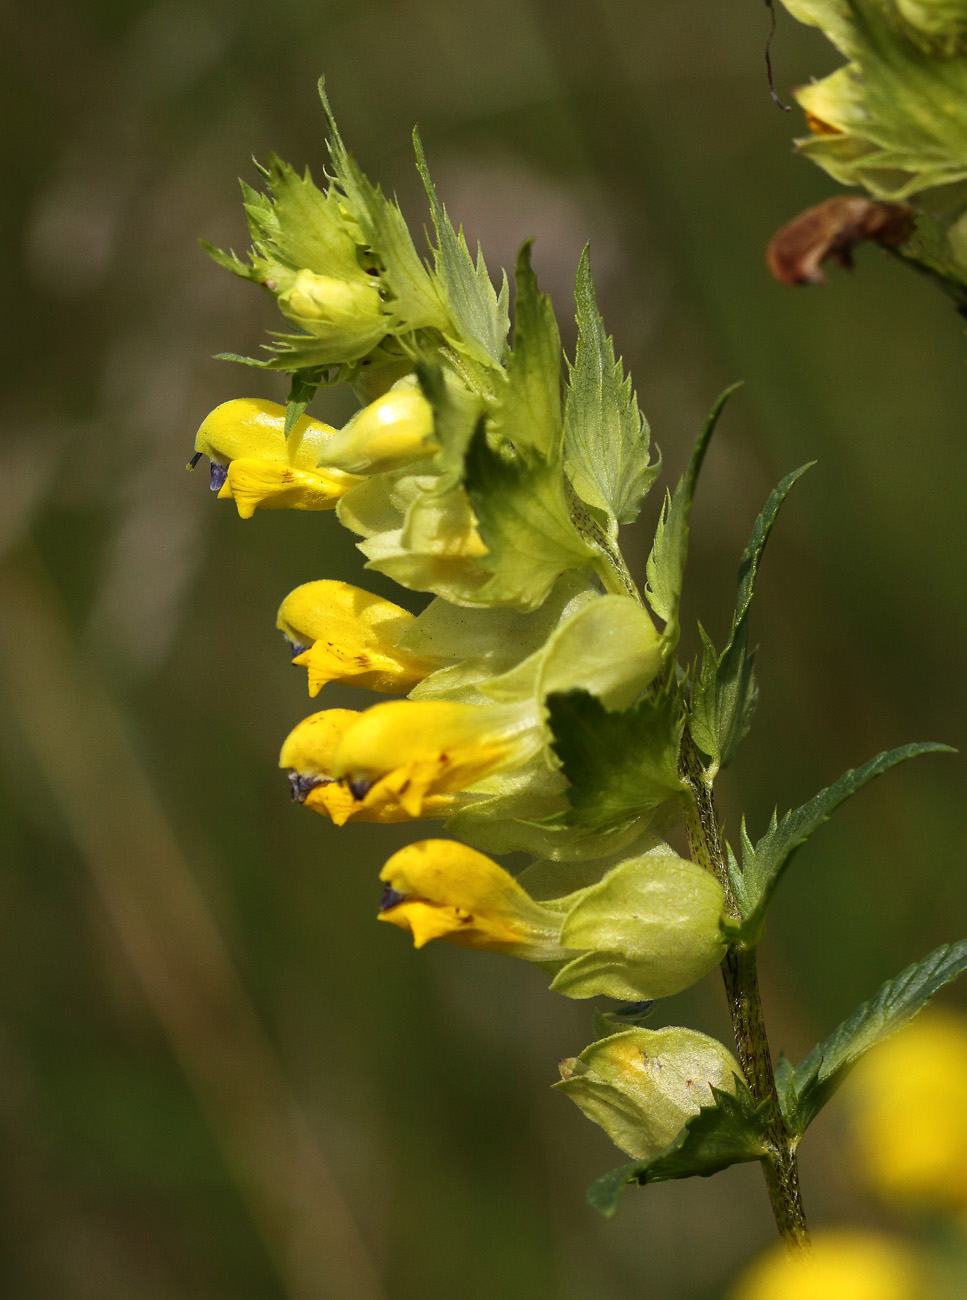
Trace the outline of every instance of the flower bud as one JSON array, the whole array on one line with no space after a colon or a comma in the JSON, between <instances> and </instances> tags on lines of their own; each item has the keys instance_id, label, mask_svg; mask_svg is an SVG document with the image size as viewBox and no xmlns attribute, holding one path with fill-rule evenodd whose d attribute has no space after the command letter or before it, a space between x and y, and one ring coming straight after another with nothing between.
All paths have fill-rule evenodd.
<instances>
[{"instance_id":1,"label":"flower bud","mask_svg":"<svg viewBox=\"0 0 967 1300\"><path fill-rule=\"evenodd\" d=\"M406 693L438 665L436 661L412 655L396 648L396 643L414 621L412 614L390 602L344 582L321 580L299 586L285 598L278 612L277 625L295 651L293 662L308 669L309 694L314 697L325 684L333 681L383 692Z\"/></svg>"},{"instance_id":2,"label":"flower bud","mask_svg":"<svg viewBox=\"0 0 967 1300\"><path fill-rule=\"evenodd\" d=\"M566 1093L591 1120L601 1126L618 1147L637 1160L652 1160L675 1139L687 1121L715 1100L711 1088L734 1093L734 1076L742 1077L738 1063L721 1043L701 1033L674 1026L654 1031L638 1028L611 1035L589 1046L577 1057L560 1062L562 1080L553 1087Z\"/></svg>"},{"instance_id":3,"label":"flower bud","mask_svg":"<svg viewBox=\"0 0 967 1300\"><path fill-rule=\"evenodd\" d=\"M325 449L325 464L357 474L378 473L429 456L439 449L432 439L434 425L433 410L414 380L408 377L361 410L334 436Z\"/></svg>"},{"instance_id":4,"label":"flower bud","mask_svg":"<svg viewBox=\"0 0 967 1300\"><path fill-rule=\"evenodd\" d=\"M292 284L277 297L279 308L294 323L324 344L330 364L357 359L373 349L386 334L387 326L378 289L375 283L367 277L354 281L332 278L303 267L297 274Z\"/></svg>"},{"instance_id":5,"label":"flower bud","mask_svg":"<svg viewBox=\"0 0 967 1300\"><path fill-rule=\"evenodd\" d=\"M240 517L249 519L257 508L329 509L360 480L339 470L318 469L317 465L322 450L336 432L332 427L305 415L299 419L287 438L284 431L285 407L258 399L236 399L220 405L203 421L195 440L196 459L203 454L210 458L212 487L221 499L234 499Z\"/></svg>"}]
</instances>

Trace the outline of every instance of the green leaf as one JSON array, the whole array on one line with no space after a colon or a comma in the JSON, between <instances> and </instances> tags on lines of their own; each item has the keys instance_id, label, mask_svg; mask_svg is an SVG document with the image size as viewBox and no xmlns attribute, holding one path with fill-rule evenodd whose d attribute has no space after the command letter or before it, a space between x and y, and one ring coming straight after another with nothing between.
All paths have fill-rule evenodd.
<instances>
[{"instance_id":1,"label":"green leaf","mask_svg":"<svg viewBox=\"0 0 967 1300\"><path fill-rule=\"evenodd\" d=\"M669 654L677 643L679 632L679 608L688 547L689 520L699 473L713 433L727 400L741 384L733 384L718 397L694 446L688 468L672 495L667 496L657 528L652 549L647 562L645 594L653 610L666 624L664 636Z\"/></svg>"},{"instance_id":2,"label":"green leaf","mask_svg":"<svg viewBox=\"0 0 967 1300\"><path fill-rule=\"evenodd\" d=\"M967 939L956 943L942 946L883 985L871 1000L863 1004L806 1057L796 1069L782 1099L786 1119L794 1133L801 1135L844 1080L851 1066L872 1047L901 1028L943 987L967 970Z\"/></svg>"},{"instance_id":3,"label":"green leaf","mask_svg":"<svg viewBox=\"0 0 967 1300\"><path fill-rule=\"evenodd\" d=\"M743 916L743 941L752 946L761 937L768 905L780 878L795 851L805 842L809 835L827 820L835 809L870 781L903 761L923 754L953 752L949 746L929 742L908 745L880 754L859 768L848 770L837 782L823 790L799 808L788 812L779 820L774 812L768 831L753 847L743 821L741 831L742 870L738 870L733 857L730 862L730 874L736 898Z\"/></svg>"},{"instance_id":4,"label":"green leaf","mask_svg":"<svg viewBox=\"0 0 967 1300\"><path fill-rule=\"evenodd\" d=\"M719 656L704 630L700 628L703 650L701 670L692 690L689 727L696 744L711 758L710 776L730 762L750 726L757 698L757 689L753 672L755 652L748 652L748 616L760 561L780 508L792 487L809 466L805 465L786 476L771 494L757 520L740 562L737 605L726 645Z\"/></svg>"},{"instance_id":5,"label":"green leaf","mask_svg":"<svg viewBox=\"0 0 967 1300\"><path fill-rule=\"evenodd\" d=\"M608 1218L614 1214L621 1191L627 1184L636 1183L640 1185L694 1176L709 1176L733 1164L761 1159L766 1154L765 1137L769 1122L769 1104L768 1099L757 1106L745 1082L736 1077L736 1095L713 1088L714 1105L703 1107L685 1126L672 1143L651 1161L627 1163L598 1179L588 1190L588 1199L591 1205Z\"/></svg>"},{"instance_id":6,"label":"green leaf","mask_svg":"<svg viewBox=\"0 0 967 1300\"><path fill-rule=\"evenodd\" d=\"M625 378L620 360L616 361L612 340L605 332L597 305L591 271L589 248L585 246L578 267L575 294L577 313L578 337L574 367L570 367L564 419L564 451L566 472L579 497L588 505L606 514L612 538L619 524L631 522L637 517L642 501L660 470L660 462L648 463L650 430L638 407L629 376Z\"/></svg>"},{"instance_id":7,"label":"green leaf","mask_svg":"<svg viewBox=\"0 0 967 1300\"><path fill-rule=\"evenodd\" d=\"M649 813L685 788L678 771L678 757L684 721L680 696L674 686L653 697L646 696L626 710L609 712L597 697L582 690L550 694L546 700L554 748L570 783L567 793L571 807L568 823L596 830L620 828Z\"/></svg>"},{"instance_id":8,"label":"green leaf","mask_svg":"<svg viewBox=\"0 0 967 1300\"><path fill-rule=\"evenodd\" d=\"M302 416L323 380L324 370L323 366L293 372L290 383L290 391L287 399L284 431L286 438Z\"/></svg>"},{"instance_id":9,"label":"green leaf","mask_svg":"<svg viewBox=\"0 0 967 1300\"><path fill-rule=\"evenodd\" d=\"M439 198L431 178L418 132L414 130L413 141L417 164L427 195L437 239L435 252L436 280L439 293L448 310L453 325L447 331L456 346L487 366L498 368L502 366L506 352L506 342L509 325L507 284L505 276L499 295L495 291L478 244L477 260L474 264L462 230L455 231Z\"/></svg>"}]
</instances>

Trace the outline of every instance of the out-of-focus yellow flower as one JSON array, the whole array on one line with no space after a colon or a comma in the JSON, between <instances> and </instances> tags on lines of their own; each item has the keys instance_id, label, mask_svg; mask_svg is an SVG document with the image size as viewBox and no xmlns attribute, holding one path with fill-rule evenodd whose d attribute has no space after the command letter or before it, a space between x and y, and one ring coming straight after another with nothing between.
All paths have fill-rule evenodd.
<instances>
[{"instance_id":1,"label":"out-of-focus yellow flower","mask_svg":"<svg viewBox=\"0 0 967 1300\"><path fill-rule=\"evenodd\" d=\"M325 464L358 474L382 472L428 456L440 449L432 438L434 426L433 410L414 378L408 376L379 398L363 408L336 434L325 449Z\"/></svg>"},{"instance_id":2,"label":"out-of-focus yellow flower","mask_svg":"<svg viewBox=\"0 0 967 1300\"><path fill-rule=\"evenodd\" d=\"M333 756L344 734L364 716L360 711L331 708L312 715L298 724L284 742L278 765L289 770L293 799L326 816L339 826L349 821L398 822L411 820L414 814L402 805L391 782L358 783L336 779L333 774ZM432 794L424 798L419 816L434 818L449 816L461 805L459 797L446 794Z\"/></svg>"},{"instance_id":3,"label":"out-of-focus yellow flower","mask_svg":"<svg viewBox=\"0 0 967 1300\"><path fill-rule=\"evenodd\" d=\"M318 420L303 415L286 438L284 430L285 407L259 399L236 399L220 405L203 421L195 440L196 461L203 454L211 459L211 485L221 499L234 500L241 518L251 518L256 508L330 509L360 479L336 469L319 469L317 461L336 430Z\"/></svg>"},{"instance_id":4,"label":"out-of-focus yellow flower","mask_svg":"<svg viewBox=\"0 0 967 1300\"><path fill-rule=\"evenodd\" d=\"M412 818L426 815L427 802L435 796L456 793L493 774L523 764L542 747L540 724L527 707L474 705L444 701L394 701L372 707L359 716L359 721L344 733L333 755L333 776L346 779L359 798L377 784L385 793L391 793Z\"/></svg>"},{"instance_id":5,"label":"out-of-focus yellow flower","mask_svg":"<svg viewBox=\"0 0 967 1300\"><path fill-rule=\"evenodd\" d=\"M743 1272L730 1293L729 1300L929 1300L934 1300L937 1295L929 1275L929 1266L901 1243L870 1233L828 1231L815 1235L811 1252L791 1257L785 1246L778 1243Z\"/></svg>"},{"instance_id":6,"label":"out-of-focus yellow flower","mask_svg":"<svg viewBox=\"0 0 967 1300\"><path fill-rule=\"evenodd\" d=\"M846 1092L851 1101L851 1129L856 1158L854 1164L863 1180L882 1200L959 1211L967 1210L967 1018L952 1011L931 1009L862 1059L847 1082Z\"/></svg>"},{"instance_id":7,"label":"out-of-focus yellow flower","mask_svg":"<svg viewBox=\"0 0 967 1300\"><path fill-rule=\"evenodd\" d=\"M456 841L432 840L412 844L392 855L379 875L385 886L378 917L412 933L417 948L438 937L458 945L523 956L533 961L548 961L567 955L558 942L562 918L533 900L519 884L490 858Z\"/></svg>"},{"instance_id":8,"label":"out-of-focus yellow flower","mask_svg":"<svg viewBox=\"0 0 967 1300\"><path fill-rule=\"evenodd\" d=\"M334 681L389 693L406 693L440 664L436 661L409 654L396 648L396 642L414 621L413 616L395 604L349 584L331 580L321 580L299 586L285 598L278 612L277 625L296 651L293 662L307 669L310 696L315 696L326 683Z\"/></svg>"}]
</instances>

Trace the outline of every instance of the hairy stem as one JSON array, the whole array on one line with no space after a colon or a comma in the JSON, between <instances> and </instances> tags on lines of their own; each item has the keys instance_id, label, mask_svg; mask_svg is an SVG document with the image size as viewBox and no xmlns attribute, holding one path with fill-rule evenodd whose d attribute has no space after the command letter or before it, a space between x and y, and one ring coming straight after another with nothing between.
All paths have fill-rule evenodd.
<instances>
[{"instance_id":1,"label":"hairy stem","mask_svg":"<svg viewBox=\"0 0 967 1300\"><path fill-rule=\"evenodd\" d=\"M728 948L722 969L739 1062L756 1102L768 1101L772 1117L766 1134L767 1152L762 1161L772 1210L781 1236L792 1250L808 1248L809 1239L801 1196L795 1142L784 1121L779 1104L758 985L755 951L734 945ZM681 773L690 790L685 811L685 824L693 859L716 877L724 888L728 913L737 919L739 914L726 867L711 788L691 738L686 729L681 752Z\"/></svg>"}]
</instances>

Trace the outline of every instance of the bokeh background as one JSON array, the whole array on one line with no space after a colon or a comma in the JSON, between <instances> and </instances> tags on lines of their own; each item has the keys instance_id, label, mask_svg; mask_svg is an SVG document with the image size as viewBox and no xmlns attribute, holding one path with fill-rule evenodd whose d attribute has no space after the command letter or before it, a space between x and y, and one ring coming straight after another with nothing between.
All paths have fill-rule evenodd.
<instances>
[{"instance_id":1,"label":"bokeh background","mask_svg":"<svg viewBox=\"0 0 967 1300\"><path fill-rule=\"evenodd\" d=\"M247 246L236 180L272 149L320 174L326 154L314 81L324 71L346 142L418 226L426 219L408 139L418 121L441 195L497 268L528 235L571 347L573 268L590 237L601 302L673 478L715 394L737 377L748 381L725 415L698 496L686 614L722 638L731 608L736 563L760 502L787 469L813 459L770 544L754 615L762 692L758 722L720 796L732 838L744 810L753 829L883 748L922 738L966 747L965 331L945 300L874 248L822 290L783 290L767 278L762 252L774 229L836 187L790 148L802 118L772 105L763 62L769 15L761 4L550 0L282 0L44 0L6 12L2 48L5 328L0 469L0 648L4 655L0 907L0 1294L21 1300L490 1300L613 1300L647 1293L692 1300L718 1295L733 1268L774 1235L757 1168L630 1193L610 1223L584 1206L585 1184L623 1158L549 1083L591 1036L589 1007L550 996L534 968L441 945L416 955L398 931L374 924L378 865L412 830L358 826L339 831L291 804L275 759L282 736L311 706L273 625L278 601L296 584L322 575L361 582L360 559L332 516L263 512L245 524L184 467L198 423L217 402L242 395L284 396L281 381L210 358L222 349L252 354L275 319L270 300L205 260L195 239ZM962 757L922 759L869 787L803 850L776 903L760 960L773 1042L797 1058L885 978L940 942L967 934ZM831 1107L802 1151L806 1203L814 1223L874 1221L840 1157L841 1114ZM779 93L835 65L825 41L780 14L773 54ZM727 1033L720 985L715 978L660 1007L656 1021ZM628 551L641 572L658 493ZM312 409L339 424L353 402L333 392ZM332 688L332 705L361 701Z\"/></svg>"}]
</instances>

